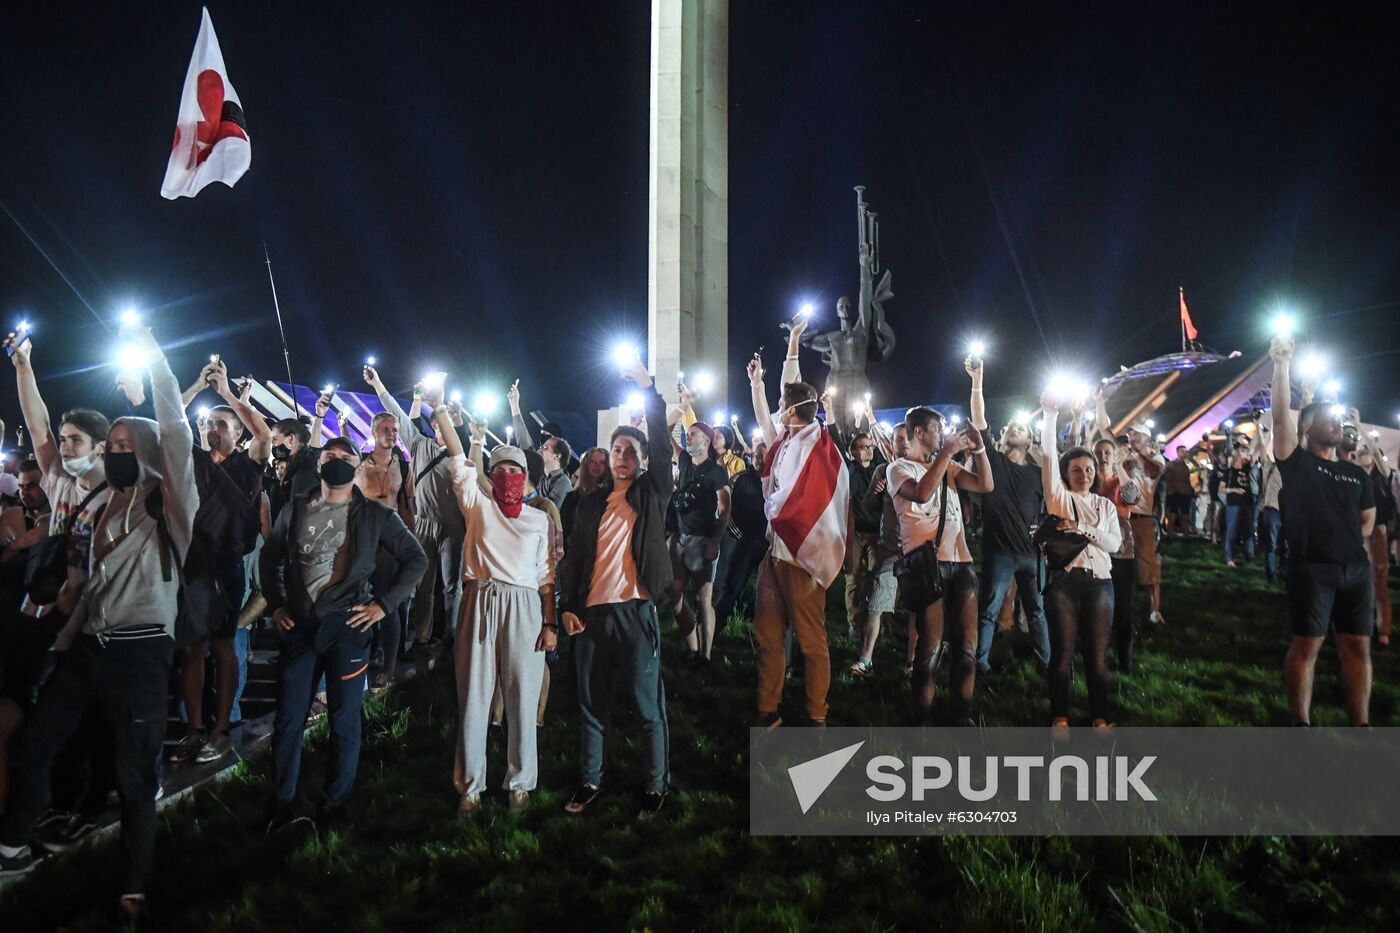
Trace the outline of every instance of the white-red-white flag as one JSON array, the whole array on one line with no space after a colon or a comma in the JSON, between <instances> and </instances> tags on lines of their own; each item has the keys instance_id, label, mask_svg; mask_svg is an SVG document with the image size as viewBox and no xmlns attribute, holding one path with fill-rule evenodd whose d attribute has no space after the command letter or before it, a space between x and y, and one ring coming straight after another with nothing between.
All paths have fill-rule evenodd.
<instances>
[{"instance_id":1,"label":"white-red-white flag","mask_svg":"<svg viewBox=\"0 0 1400 933\"><path fill-rule=\"evenodd\" d=\"M785 434L770 448L761 473L765 496L765 510L772 536L781 541L795 562L824 587L829 587L842 569L846 552L847 512L849 497L848 473L837 446L823 426L815 421L796 432Z\"/></svg>"},{"instance_id":2,"label":"white-red-white flag","mask_svg":"<svg viewBox=\"0 0 1400 933\"><path fill-rule=\"evenodd\" d=\"M218 181L232 187L251 166L251 146L240 101L228 77L220 47L208 11L204 8L200 28L184 84L173 145L161 191L162 196L172 200L182 196L193 197L209 184Z\"/></svg>"}]
</instances>

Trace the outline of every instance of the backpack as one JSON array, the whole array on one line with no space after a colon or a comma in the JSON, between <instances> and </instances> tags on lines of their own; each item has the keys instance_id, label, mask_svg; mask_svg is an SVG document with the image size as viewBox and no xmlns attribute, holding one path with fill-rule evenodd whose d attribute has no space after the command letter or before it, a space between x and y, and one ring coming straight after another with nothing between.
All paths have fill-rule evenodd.
<instances>
[{"instance_id":1,"label":"backpack","mask_svg":"<svg viewBox=\"0 0 1400 933\"><path fill-rule=\"evenodd\" d=\"M229 596L220 578L211 571L210 563L196 539L192 538L190 550L183 565L178 559L175 544L165 521L162 490L158 485L147 497L145 504L147 512L156 522L161 545L160 554L163 580L167 582L178 575L179 583L174 640L177 650L206 640L232 609Z\"/></svg>"},{"instance_id":2,"label":"backpack","mask_svg":"<svg viewBox=\"0 0 1400 933\"><path fill-rule=\"evenodd\" d=\"M47 605L56 601L59 591L68 579L70 534L72 525L96 496L109 487L105 481L88 493L71 515L69 525L60 533L46 538L30 550L25 563L24 588L35 605Z\"/></svg>"}]
</instances>

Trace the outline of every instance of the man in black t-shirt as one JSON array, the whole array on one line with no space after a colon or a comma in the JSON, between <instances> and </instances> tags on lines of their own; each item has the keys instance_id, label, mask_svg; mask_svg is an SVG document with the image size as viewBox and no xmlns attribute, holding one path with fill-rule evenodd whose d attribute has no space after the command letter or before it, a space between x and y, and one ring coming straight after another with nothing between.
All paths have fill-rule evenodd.
<instances>
[{"instance_id":1,"label":"man in black t-shirt","mask_svg":"<svg viewBox=\"0 0 1400 933\"><path fill-rule=\"evenodd\" d=\"M206 763L220 760L232 750L231 719L240 683L245 680L249 641L247 631L240 633L237 624L246 589L245 556L252 551L260 530L261 479L270 455L272 432L260 416L230 387L225 364L216 357L182 396L186 406L207 386L217 392L225 403L209 410L201 425L207 449L196 443L193 449L194 476L201 503L194 519L193 539L184 569L186 594L203 587L215 618L207 620L209 639L191 644L179 653L181 692L187 719L187 732L172 754L173 761ZM205 732L205 693L206 651L213 656L215 667L215 707L211 731ZM245 432L253 436L247 450L238 449Z\"/></svg>"},{"instance_id":2,"label":"man in black t-shirt","mask_svg":"<svg viewBox=\"0 0 1400 933\"><path fill-rule=\"evenodd\" d=\"M1285 660L1284 676L1290 710L1297 725L1310 725L1311 692L1316 658L1329 628L1334 629L1349 717L1353 726L1368 725L1371 676L1369 642L1373 629L1374 592L1371 567L1364 541L1374 526L1376 511L1372 486L1360 467L1338 460L1337 450L1342 441L1342 417L1324 402L1302 406L1296 430L1289 416L1289 367L1293 351L1293 341L1275 337L1270 349L1274 370L1271 388L1274 455L1282 478L1281 502L1290 560L1285 581L1293 639Z\"/></svg>"},{"instance_id":3,"label":"man in black t-shirt","mask_svg":"<svg viewBox=\"0 0 1400 933\"><path fill-rule=\"evenodd\" d=\"M676 491L672 500L678 526L669 543L676 584L674 609L679 627L686 637L692 663L701 667L710 660L716 622L713 600L713 590L721 540L728 528L731 502L728 472L719 462L713 443L714 429L698 420L686 430L684 450L672 441L679 469ZM686 600L687 593L694 594L696 606L692 611Z\"/></svg>"},{"instance_id":4,"label":"man in black t-shirt","mask_svg":"<svg viewBox=\"0 0 1400 933\"><path fill-rule=\"evenodd\" d=\"M1032 541L1030 528L1040 520L1044 507L1040 468L1029 456L1030 432L1026 424L1014 421L1002 428L1000 445L987 447L994 488L982 499L982 560L977 657L979 673L990 672L989 655L1001 609L1013 579L1028 623L1038 666L1043 669L1048 665L1050 651L1048 629L1041 599L1039 552Z\"/></svg>"}]
</instances>

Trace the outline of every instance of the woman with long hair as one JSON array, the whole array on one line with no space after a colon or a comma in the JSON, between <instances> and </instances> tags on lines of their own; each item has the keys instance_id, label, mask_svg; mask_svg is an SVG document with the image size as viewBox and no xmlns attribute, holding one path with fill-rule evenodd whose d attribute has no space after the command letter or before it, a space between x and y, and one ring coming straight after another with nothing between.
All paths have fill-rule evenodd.
<instances>
[{"instance_id":1,"label":"woman with long hair","mask_svg":"<svg viewBox=\"0 0 1400 933\"><path fill-rule=\"evenodd\" d=\"M1042 480L1048 521L1056 521L1059 532L1084 536L1086 544L1063 568L1051 569L1044 597L1051 642L1049 689L1054 738L1068 738L1070 689L1074 647L1077 640L1082 644L1091 714L1095 730L1108 730L1110 679L1105 657L1114 615L1114 591L1111 577L1112 557L1122 543L1117 509L1112 501L1092 491L1097 473L1094 453L1083 447L1070 448L1061 459L1056 452L1056 422L1059 401L1048 394L1042 396Z\"/></svg>"},{"instance_id":2,"label":"woman with long hair","mask_svg":"<svg viewBox=\"0 0 1400 933\"><path fill-rule=\"evenodd\" d=\"M610 476L607 451L600 447L587 449L581 456L575 486L565 497L559 511L562 526L563 540L568 541L572 530L574 517L578 504L582 499L610 481Z\"/></svg>"}]
</instances>

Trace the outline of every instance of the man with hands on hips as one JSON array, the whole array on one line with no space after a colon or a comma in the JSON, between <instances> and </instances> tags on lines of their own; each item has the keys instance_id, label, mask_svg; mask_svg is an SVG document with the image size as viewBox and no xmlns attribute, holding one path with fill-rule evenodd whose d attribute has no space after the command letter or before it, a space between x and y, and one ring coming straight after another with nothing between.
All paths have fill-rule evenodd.
<instances>
[{"instance_id":1,"label":"man with hands on hips","mask_svg":"<svg viewBox=\"0 0 1400 933\"><path fill-rule=\"evenodd\" d=\"M365 687L373 626L413 592L428 567L423 549L395 511L365 498L353 484L360 454L346 438L334 438L319 452L319 487L295 498L281 513L260 557L263 588L279 637L279 696L272 741L274 793L269 803L267 831L272 832L291 821L307 715L319 672L325 672L330 722L330 762L317 818L330 823L343 816L358 764L361 721L360 709ZM393 556L399 571L383 592L372 592L371 581L380 547Z\"/></svg>"}]
</instances>

